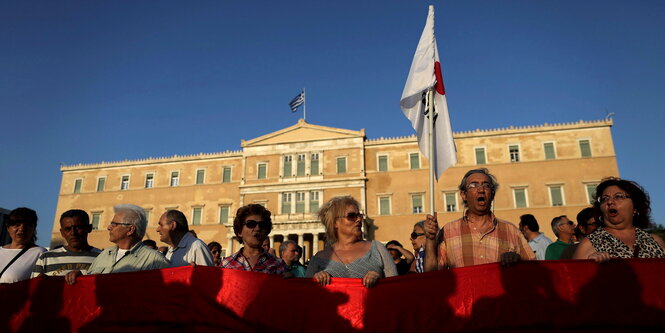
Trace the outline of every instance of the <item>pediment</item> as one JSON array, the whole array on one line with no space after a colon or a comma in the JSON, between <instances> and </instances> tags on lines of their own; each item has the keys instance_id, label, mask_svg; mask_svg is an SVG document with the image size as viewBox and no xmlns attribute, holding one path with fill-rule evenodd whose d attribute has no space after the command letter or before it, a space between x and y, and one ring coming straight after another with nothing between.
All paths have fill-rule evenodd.
<instances>
[{"instance_id":1,"label":"pediment","mask_svg":"<svg viewBox=\"0 0 665 333\"><path fill-rule=\"evenodd\" d=\"M364 137L365 133L364 129L357 131L336 128L310 124L300 119L297 124L272 133L267 134L257 138L245 141L244 139L241 144L243 148L249 147L289 143L300 142L329 140Z\"/></svg>"}]
</instances>

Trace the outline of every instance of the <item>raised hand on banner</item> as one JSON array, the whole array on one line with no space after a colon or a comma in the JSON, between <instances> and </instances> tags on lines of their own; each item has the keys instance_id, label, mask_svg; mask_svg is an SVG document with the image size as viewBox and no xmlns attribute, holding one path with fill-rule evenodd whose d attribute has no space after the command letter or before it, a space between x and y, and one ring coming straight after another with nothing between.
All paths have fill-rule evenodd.
<instances>
[{"instance_id":1,"label":"raised hand on banner","mask_svg":"<svg viewBox=\"0 0 665 333\"><path fill-rule=\"evenodd\" d=\"M370 288L374 286L377 282L380 277L380 274L374 271L368 271L370 272L366 273L362 279L362 282L365 287Z\"/></svg>"},{"instance_id":2,"label":"raised hand on banner","mask_svg":"<svg viewBox=\"0 0 665 333\"><path fill-rule=\"evenodd\" d=\"M509 251L501 254L500 259L501 265L505 267L509 267L514 265L518 263L521 259L520 255L518 253Z\"/></svg>"},{"instance_id":3,"label":"raised hand on banner","mask_svg":"<svg viewBox=\"0 0 665 333\"><path fill-rule=\"evenodd\" d=\"M594 252L588 256L588 259L592 259L597 262L600 263L608 262L611 258L608 252Z\"/></svg>"},{"instance_id":4,"label":"raised hand on banner","mask_svg":"<svg viewBox=\"0 0 665 333\"><path fill-rule=\"evenodd\" d=\"M67 284L71 285L75 284L76 280L77 277L82 275L82 272L79 270L75 270L68 272L65 276L65 280Z\"/></svg>"},{"instance_id":5,"label":"raised hand on banner","mask_svg":"<svg viewBox=\"0 0 665 333\"><path fill-rule=\"evenodd\" d=\"M331 280L331 278L330 274L324 271L319 271L313 276L321 286L325 286L329 284Z\"/></svg>"},{"instance_id":6,"label":"raised hand on banner","mask_svg":"<svg viewBox=\"0 0 665 333\"><path fill-rule=\"evenodd\" d=\"M428 214L425 221L424 227L425 235L427 239L434 240L439 230L439 226L437 220L437 213L435 212L433 216Z\"/></svg>"}]
</instances>

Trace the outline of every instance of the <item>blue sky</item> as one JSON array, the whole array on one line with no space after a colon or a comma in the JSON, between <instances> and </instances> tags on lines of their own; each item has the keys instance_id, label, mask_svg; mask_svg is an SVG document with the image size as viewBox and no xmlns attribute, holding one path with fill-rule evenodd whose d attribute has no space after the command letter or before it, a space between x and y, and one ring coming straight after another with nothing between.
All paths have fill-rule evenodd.
<instances>
[{"instance_id":1,"label":"blue sky","mask_svg":"<svg viewBox=\"0 0 665 333\"><path fill-rule=\"evenodd\" d=\"M240 149L240 139L250 139L294 124L302 114L291 114L287 104L303 87L307 87L307 119L309 123L357 130L365 127L369 138L411 135L414 131L399 109L399 99L426 17L428 4L435 4L437 36L453 130L457 132L476 129L600 119L614 111L613 137L621 176L642 183L651 194L655 222L665 225L665 177L660 176L665 160L659 142L663 141L665 81L665 1L394 1L255 1L251 4L240 1L0 1L0 117L4 126L0 145L0 207L11 209L22 205L39 211L39 245L49 244L61 177L59 165Z\"/></svg>"}]
</instances>

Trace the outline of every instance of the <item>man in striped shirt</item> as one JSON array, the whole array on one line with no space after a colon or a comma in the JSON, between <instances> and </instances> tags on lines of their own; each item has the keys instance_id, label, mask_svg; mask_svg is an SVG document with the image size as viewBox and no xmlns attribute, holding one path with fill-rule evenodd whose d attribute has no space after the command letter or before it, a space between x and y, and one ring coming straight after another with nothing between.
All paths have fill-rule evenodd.
<instances>
[{"instance_id":1,"label":"man in striped shirt","mask_svg":"<svg viewBox=\"0 0 665 333\"><path fill-rule=\"evenodd\" d=\"M522 260L535 260L535 255L524 237L516 226L509 222L495 217L491 210L493 201L498 185L495 177L484 168L467 171L459 187L461 197L467 209L463 217L447 224L442 228L443 238L441 243L437 244L436 238L439 228L435 216L428 215L425 225L426 242L425 271L431 271L439 269L461 267L498 262L505 266L510 266Z\"/></svg>"},{"instance_id":2,"label":"man in striped shirt","mask_svg":"<svg viewBox=\"0 0 665 333\"><path fill-rule=\"evenodd\" d=\"M63 276L73 270L79 270L85 273L92 262L100 252L100 250L89 245L87 240L88 234L92 231L92 226L89 221L89 216L84 210L73 209L67 211L61 215L60 222L61 227L60 230L62 236L68 245L41 254L36 263L32 273L32 277L43 276Z\"/></svg>"}]
</instances>

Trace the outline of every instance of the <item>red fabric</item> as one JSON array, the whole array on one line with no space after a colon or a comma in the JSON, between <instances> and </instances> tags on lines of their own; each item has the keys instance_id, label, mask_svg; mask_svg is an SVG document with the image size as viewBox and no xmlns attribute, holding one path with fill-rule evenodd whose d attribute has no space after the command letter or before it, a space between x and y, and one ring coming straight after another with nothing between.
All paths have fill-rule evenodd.
<instances>
[{"instance_id":1,"label":"red fabric","mask_svg":"<svg viewBox=\"0 0 665 333\"><path fill-rule=\"evenodd\" d=\"M79 332L101 332L240 331L340 332L479 331L530 331L534 330L571 331L629 331L644 330L665 331L665 259L634 259L601 264L584 261L524 262L508 269L492 264L383 279L372 289L363 288L359 279L334 279L331 285L322 288L311 279L283 279L275 275L207 267L184 267L152 271L80 277L75 286L67 286L61 277L41 278L1 286L0 332L66 331Z\"/></svg>"},{"instance_id":2,"label":"red fabric","mask_svg":"<svg viewBox=\"0 0 665 333\"><path fill-rule=\"evenodd\" d=\"M445 95L445 90L442 77L442 73L440 63L441 62L437 61L435 63L435 73L436 81L435 88L437 92L441 95Z\"/></svg>"}]
</instances>

